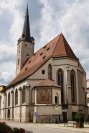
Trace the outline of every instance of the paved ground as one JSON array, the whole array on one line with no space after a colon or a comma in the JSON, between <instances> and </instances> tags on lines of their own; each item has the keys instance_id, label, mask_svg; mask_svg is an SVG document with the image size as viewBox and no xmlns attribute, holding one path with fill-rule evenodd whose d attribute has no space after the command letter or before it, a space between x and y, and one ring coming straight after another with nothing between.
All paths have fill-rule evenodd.
<instances>
[{"instance_id":1,"label":"paved ground","mask_svg":"<svg viewBox=\"0 0 89 133\"><path fill-rule=\"evenodd\" d=\"M85 128L81 128L81 129L74 127L72 126L74 125L69 124L67 128L67 126L64 127L64 124L38 124L26 123L22 123L9 121L5 121L6 123L12 127L16 127L20 128L20 127L25 129L26 131L27 129L26 133L78 133L76 132L83 133L89 133L89 124L85 124L85 126L84 124Z\"/></svg>"},{"instance_id":2,"label":"paved ground","mask_svg":"<svg viewBox=\"0 0 89 133\"><path fill-rule=\"evenodd\" d=\"M46 127L54 129L59 129L57 130L61 131L61 130L65 132L63 133L78 133L76 132L83 133L89 133L89 124L85 124L84 127L85 128L79 128L73 127L73 125L72 124L68 124L68 128L66 125L64 128L64 124L43 124L45 125L40 124L40 126ZM60 133L61 133L62 132L60 132Z\"/></svg>"}]
</instances>

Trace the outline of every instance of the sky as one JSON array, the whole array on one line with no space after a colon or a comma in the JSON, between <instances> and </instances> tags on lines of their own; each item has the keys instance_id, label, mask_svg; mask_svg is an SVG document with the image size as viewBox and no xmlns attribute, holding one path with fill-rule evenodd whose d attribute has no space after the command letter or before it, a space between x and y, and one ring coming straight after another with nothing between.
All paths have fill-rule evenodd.
<instances>
[{"instance_id":1,"label":"sky","mask_svg":"<svg viewBox=\"0 0 89 133\"><path fill-rule=\"evenodd\" d=\"M36 51L46 44L52 39L58 35L62 32L67 40L70 46L76 55L79 59L82 65L86 72L87 78L88 80L89 78L89 0L0 0L0 85L2 84L6 85L15 77L16 73L16 54L17 42L18 40L21 36L24 22L24 18L26 10L27 2L29 7L30 24L31 34L35 39L35 51Z\"/></svg>"}]
</instances>

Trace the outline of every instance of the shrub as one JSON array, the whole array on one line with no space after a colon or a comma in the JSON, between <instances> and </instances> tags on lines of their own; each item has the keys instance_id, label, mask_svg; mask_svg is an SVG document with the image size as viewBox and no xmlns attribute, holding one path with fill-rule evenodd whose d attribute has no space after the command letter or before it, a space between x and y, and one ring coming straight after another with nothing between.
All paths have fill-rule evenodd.
<instances>
[{"instance_id":1,"label":"shrub","mask_svg":"<svg viewBox=\"0 0 89 133\"><path fill-rule=\"evenodd\" d=\"M18 128L13 128L13 129L5 123L3 122L1 123L0 121L0 133L25 133L25 130L21 128L20 129Z\"/></svg>"},{"instance_id":2,"label":"shrub","mask_svg":"<svg viewBox=\"0 0 89 133\"><path fill-rule=\"evenodd\" d=\"M25 130L21 128L20 129L20 133L25 133Z\"/></svg>"},{"instance_id":3,"label":"shrub","mask_svg":"<svg viewBox=\"0 0 89 133\"><path fill-rule=\"evenodd\" d=\"M0 133L13 133L12 127L11 129L7 124L3 122L4 123L0 123Z\"/></svg>"},{"instance_id":4,"label":"shrub","mask_svg":"<svg viewBox=\"0 0 89 133\"><path fill-rule=\"evenodd\" d=\"M13 133L25 133L25 130L21 128L20 129L16 128L13 128Z\"/></svg>"},{"instance_id":5,"label":"shrub","mask_svg":"<svg viewBox=\"0 0 89 133\"><path fill-rule=\"evenodd\" d=\"M18 128L13 128L13 133L20 133Z\"/></svg>"},{"instance_id":6,"label":"shrub","mask_svg":"<svg viewBox=\"0 0 89 133\"><path fill-rule=\"evenodd\" d=\"M78 123L79 122L83 123L84 121L84 114L81 112L77 112L75 116L75 119Z\"/></svg>"}]
</instances>

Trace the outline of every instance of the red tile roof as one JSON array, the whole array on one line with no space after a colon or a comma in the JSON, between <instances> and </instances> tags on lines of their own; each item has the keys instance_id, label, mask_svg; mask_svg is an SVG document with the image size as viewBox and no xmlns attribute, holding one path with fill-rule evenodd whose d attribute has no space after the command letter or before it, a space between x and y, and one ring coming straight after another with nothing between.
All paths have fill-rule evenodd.
<instances>
[{"instance_id":1,"label":"red tile roof","mask_svg":"<svg viewBox=\"0 0 89 133\"><path fill-rule=\"evenodd\" d=\"M35 72L52 57L67 57L72 58L78 60L78 59L73 52L66 40L64 36L62 35L64 34L61 34L59 35L48 43L48 44L43 47L39 50L30 58L29 58L24 66L21 71L12 82L10 82L8 86L7 87L7 88L16 84L17 83L18 83L22 81L31 75Z\"/></svg>"},{"instance_id":2,"label":"red tile roof","mask_svg":"<svg viewBox=\"0 0 89 133\"><path fill-rule=\"evenodd\" d=\"M53 53L52 57L68 57L76 59L78 59L75 55L71 48L70 47L68 43L62 33L59 38L56 46Z\"/></svg>"},{"instance_id":3,"label":"red tile roof","mask_svg":"<svg viewBox=\"0 0 89 133\"><path fill-rule=\"evenodd\" d=\"M51 86L59 87L60 87L60 86L56 84L53 80L48 79L44 79L39 82L41 83L36 84L35 88L36 87L41 87L48 86L53 87Z\"/></svg>"}]
</instances>

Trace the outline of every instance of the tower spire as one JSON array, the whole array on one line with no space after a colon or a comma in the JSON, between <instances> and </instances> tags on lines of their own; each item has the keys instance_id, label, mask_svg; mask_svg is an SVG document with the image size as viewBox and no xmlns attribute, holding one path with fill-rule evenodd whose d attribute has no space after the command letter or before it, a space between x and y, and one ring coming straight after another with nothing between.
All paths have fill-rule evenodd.
<instances>
[{"instance_id":1,"label":"tower spire","mask_svg":"<svg viewBox=\"0 0 89 133\"><path fill-rule=\"evenodd\" d=\"M22 38L19 38L17 45L17 55L16 70L16 74L19 74L22 69L24 65L28 59L29 58L34 55L34 49L35 41L33 37L31 37L30 31L29 16L28 7L28 3L27 5L25 17L24 23L23 30L21 37Z\"/></svg>"},{"instance_id":2,"label":"tower spire","mask_svg":"<svg viewBox=\"0 0 89 133\"><path fill-rule=\"evenodd\" d=\"M23 30L22 35L22 39L23 37L25 41L30 42L31 42L31 38L30 29L29 18L28 7L28 3L27 6L25 17Z\"/></svg>"}]
</instances>

